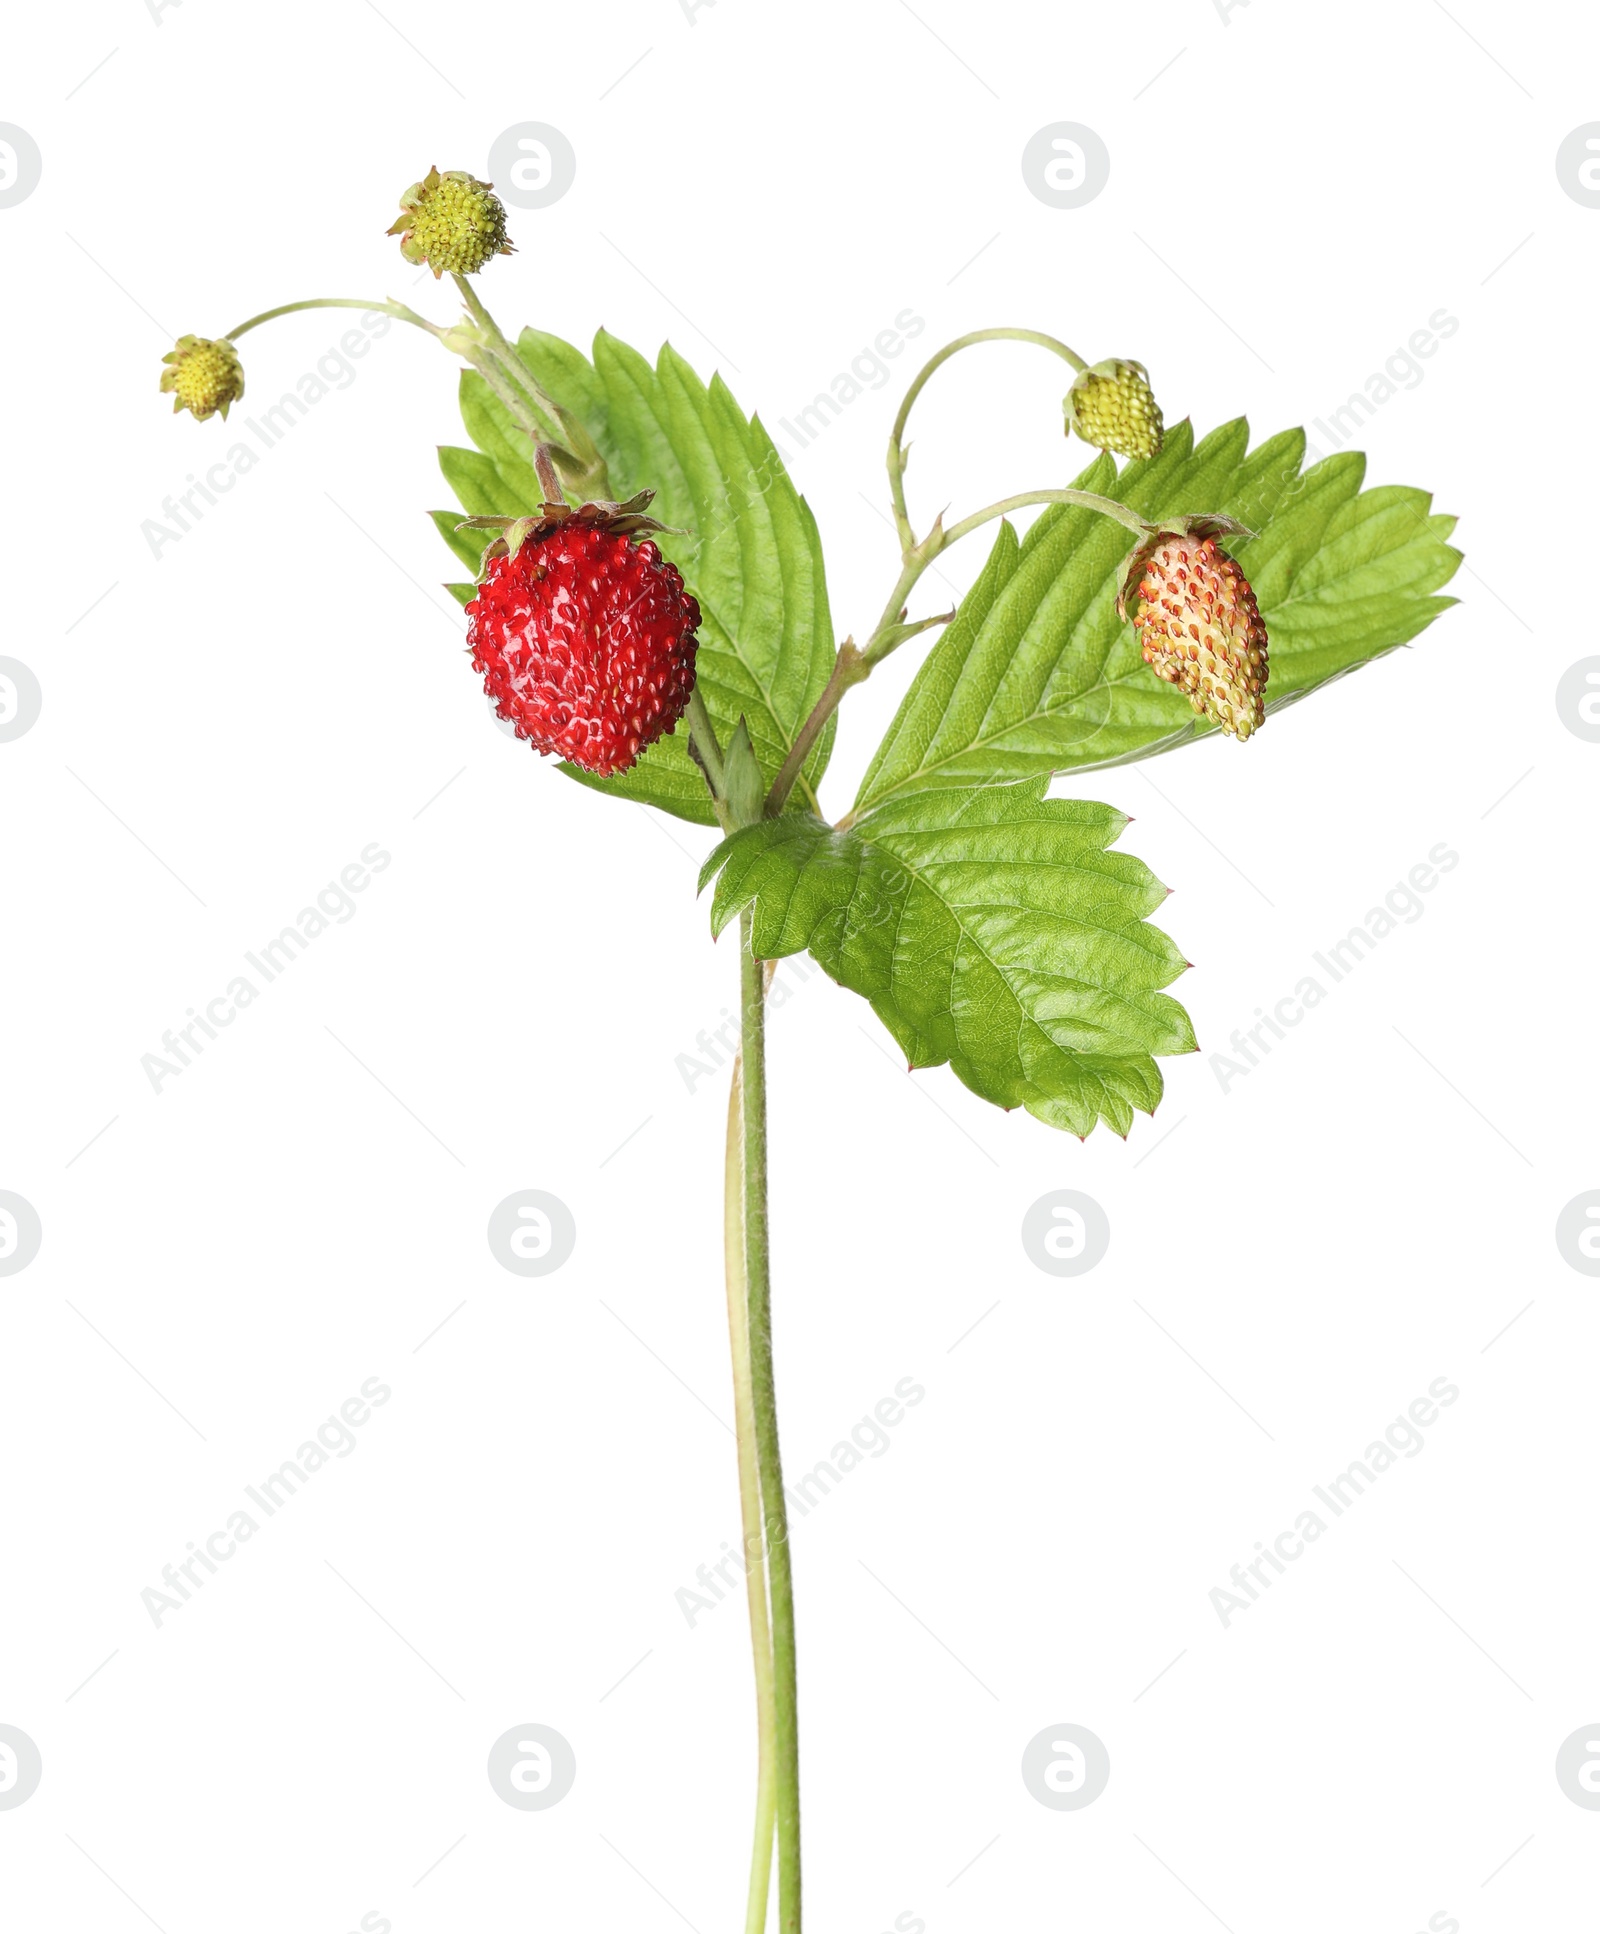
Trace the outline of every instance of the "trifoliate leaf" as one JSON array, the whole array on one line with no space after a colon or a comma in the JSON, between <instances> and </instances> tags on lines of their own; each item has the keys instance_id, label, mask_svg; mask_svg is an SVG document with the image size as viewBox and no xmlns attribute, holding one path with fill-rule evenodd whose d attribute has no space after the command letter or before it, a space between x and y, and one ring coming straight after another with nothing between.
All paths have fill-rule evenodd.
<instances>
[{"instance_id":1,"label":"trifoliate leaf","mask_svg":"<svg viewBox=\"0 0 1600 1934\"><path fill-rule=\"evenodd\" d=\"M702 610L696 681L723 743L743 714L759 767L770 786L826 681L836 654L817 524L758 419L746 418L719 376L708 387L669 346L653 368L640 354L603 332L596 338L593 362L561 339L525 330L518 351L548 395L582 419L609 465L611 494L621 500L646 487L657 492L651 511L674 530L654 538L665 556L677 564ZM461 415L479 451L441 451L441 466L464 507L475 514L520 515L536 509L541 498L528 439L479 376L467 371L461 379ZM715 824L703 776L688 756L686 727L648 748L632 771L608 779L562 768L595 789L651 804L701 824ZM804 767L795 797L811 804L834 738L832 720ZM463 532L451 548L475 569L484 536Z\"/></svg>"},{"instance_id":2,"label":"trifoliate leaf","mask_svg":"<svg viewBox=\"0 0 1600 1934\"><path fill-rule=\"evenodd\" d=\"M1133 541L1121 526L1084 508L1050 507L1021 540L1003 524L984 570L914 681L863 782L857 805L870 805L924 787L1015 781L1036 774L1119 764L1150 756L1216 731L1145 665L1132 627L1115 610L1118 570ZM1268 714L1413 637L1454 600L1436 595L1461 560L1446 541L1455 520L1431 514L1428 494L1396 486L1361 491L1365 458L1343 452L1303 472L1304 435L1292 430L1248 452L1248 426L1241 418L1195 443L1187 423L1171 428L1160 456L1122 469L1102 455L1077 480L1077 486L1117 498L1153 521L1181 514L1220 513L1237 517L1258 535L1228 544L1256 591L1269 636Z\"/></svg>"},{"instance_id":3,"label":"trifoliate leaf","mask_svg":"<svg viewBox=\"0 0 1600 1934\"><path fill-rule=\"evenodd\" d=\"M1188 964L1174 943L1147 920L1167 891L1138 859L1108 849L1128 820L1104 804L1044 797L1044 778L1019 785L919 791L860 814L838 829L803 811L736 831L708 859L700 883L716 878L711 921L717 933L747 906L753 914L753 950L766 959L808 949L832 977L867 998L916 1068L948 1061L965 1085L1006 1109L1019 1105L1049 1124L1086 1136L1100 1118L1125 1136L1136 1110L1153 1111L1163 1092L1155 1057L1192 1051L1196 1044L1187 1014L1164 989Z\"/></svg>"}]
</instances>

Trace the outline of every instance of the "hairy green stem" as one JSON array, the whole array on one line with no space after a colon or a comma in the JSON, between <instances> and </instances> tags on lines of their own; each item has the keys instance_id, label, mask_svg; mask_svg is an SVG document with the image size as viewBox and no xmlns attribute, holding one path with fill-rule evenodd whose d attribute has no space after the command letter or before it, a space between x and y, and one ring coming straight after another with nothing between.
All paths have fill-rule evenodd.
<instances>
[{"instance_id":1,"label":"hairy green stem","mask_svg":"<svg viewBox=\"0 0 1600 1934\"><path fill-rule=\"evenodd\" d=\"M502 373L481 334L477 342L461 342L461 334L432 323L401 303L345 298L315 298L279 306L255 316L228 333L227 340L233 341L264 323L284 315L312 309L351 308L383 313L414 325L455 350L476 369L523 428L538 442L545 440L548 433L532 401L514 390L508 378Z\"/></svg>"},{"instance_id":2,"label":"hairy green stem","mask_svg":"<svg viewBox=\"0 0 1600 1934\"><path fill-rule=\"evenodd\" d=\"M768 817L780 813L803 762L848 689L866 679L880 662L909 638L954 618L955 612L909 622L905 620L906 599L934 559L946 548L982 525L1019 509L1037 505L1072 504L1106 515L1141 537L1151 529L1147 521L1129 508L1107 497L1069 487L1021 493L996 501L946 529L937 520L927 537L911 546L878 623L864 647L858 647L849 639L841 646L827 684L804 723L771 789L765 809Z\"/></svg>"},{"instance_id":3,"label":"hairy green stem","mask_svg":"<svg viewBox=\"0 0 1600 1934\"><path fill-rule=\"evenodd\" d=\"M482 342L508 384L518 392L544 426L538 440L553 442L574 487L586 496L610 497L608 467L583 422L548 395L501 329L468 278L456 273L452 278L478 328Z\"/></svg>"},{"instance_id":4,"label":"hairy green stem","mask_svg":"<svg viewBox=\"0 0 1600 1934\"><path fill-rule=\"evenodd\" d=\"M697 682L691 691L687 712L690 756L699 767L706 782L718 823L724 833L731 833L734 829L726 798L727 785L722 747Z\"/></svg>"},{"instance_id":5,"label":"hairy green stem","mask_svg":"<svg viewBox=\"0 0 1600 1934\"><path fill-rule=\"evenodd\" d=\"M778 1430L773 1359L767 1205L767 1159L764 1027L765 981L762 964L753 951L753 919L748 909L741 917L741 1074L743 1241L749 1312L751 1381L770 1600L774 1703L776 1837L778 1854L778 1934L801 1934L800 1808L796 1652L792 1570Z\"/></svg>"},{"instance_id":6,"label":"hairy green stem","mask_svg":"<svg viewBox=\"0 0 1600 1934\"><path fill-rule=\"evenodd\" d=\"M351 308L384 313L421 328L437 340L457 350L480 374L518 422L536 442L544 442L557 426L548 426L531 398L514 388L510 378L500 368L481 329L476 343L461 341L461 334L435 324L400 303L344 298L315 298L280 306L257 315L229 332L226 340L234 341L253 329L280 316L311 309Z\"/></svg>"},{"instance_id":7,"label":"hairy green stem","mask_svg":"<svg viewBox=\"0 0 1600 1934\"><path fill-rule=\"evenodd\" d=\"M502 346L503 338L498 342L490 338L485 344L485 351L491 364L505 384L517 394L525 411L537 426L536 436L539 441L561 447L564 439L560 413L538 385L532 380L520 358Z\"/></svg>"},{"instance_id":8,"label":"hairy green stem","mask_svg":"<svg viewBox=\"0 0 1600 1934\"><path fill-rule=\"evenodd\" d=\"M887 600L879 620L860 654L867 668L863 677L900 641L892 636L902 621L907 599L925 571L947 542L941 522L937 520L927 537L907 552L901 572Z\"/></svg>"},{"instance_id":9,"label":"hairy green stem","mask_svg":"<svg viewBox=\"0 0 1600 1934\"><path fill-rule=\"evenodd\" d=\"M560 479L556 469L552 446L544 441L535 445L533 456L534 467L540 486L544 504L549 507L564 506L565 500Z\"/></svg>"},{"instance_id":10,"label":"hairy green stem","mask_svg":"<svg viewBox=\"0 0 1600 1934\"><path fill-rule=\"evenodd\" d=\"M541 441L559 441L563 433L557 407L538 384L506 338L469 279L462 274L454 274L452 278L470 314L478 325L485 347L500 366L505 379L522 394L543 422Z\"/></svg>"},{"instance_id":11,"label":"hairy green stem","mask_svg":"<svg viewBox=\"0 0 1600 1934\"><path fill-rule=\"evenodd\" d=\"M313 298L282 305L257 315L229 331L224 339L234 341L258 326L284 315L315 309L344 308L380 312L419 327L437 339L446 334L444 330L404 305L385 300L369 300L349 298Z\"/></svg>"},{"instance_id":12,"label":"hairy green stem","mask_svg":"<svg viewBox=\"0 0 1600 1934\"><path fill-rule=\"evenodd\" d=\"M903 400L891 433L887 459L896 526L903 553L909 555L916 542L907 510L904 487L905 456L904 435L912 406L931 377L946 361L970 346L995 341L1020 341L1046 348L1081 373L1088 365L1068 345L1047 334L1026 329L1005 327L972 331L947 344L932 357L914 379Z\"/></svg>"},{"instance_id":13,"label":"hairy green stem","mask_svg":"<svg viewBox=\"0 0 1600 1934\"><path fill-rule=\"evenodd\" d=\"M801 728L772 785L764 809L766 817L774 817L781 812L805 761L831 715L850 686L867 675L863 657L850 639L840 647L827 684Z\"/></svg>"},{"instance_id":14,"label":"hairy green stem","mask_svg":"<svg viewBox=\"0 0 1600 1934\"><path fill-rule=\"evenodd\" d=\"M542 416L527 397L515 388L486 347L460 350L461 352L536 446L547 443L548 439Z\"/></svg>"},{"instance_id":15,"label":"hairy green stem","mask_svg":"<svg viewBox=\"0 0 1600 1934\"><path fill-rule=\"evenodd\" d=\"M944 545L948 546L983 524L1022 508L1038 505L1072 505L1088 509L1111 518L1142 538L1152 530L1149 522L1135 511L1113 499L1100 494L1071 488L1049 488L1042 490L1020 493L1001 499L951 526L944 534Z\"/></svg>"},{"instance_id":16,"label":"hairy green stem","mask_svg":"<svg viewBox=\"0 0 1600 1934\"><path fill-rule=\"evenodd\" d=\"M742 1536L754 1670L757 1717L758 1765L754 1834L747 1902L746 1934L765 1934L774 1844L777 1798L776 1701L752 1373L749 1295L745 1255L742 1083L742 1057L735 1058L729 1098L725 1169L725 1272L734 1390Z\"/></svg>"},{"instance_id":17,"label":"hairy green stem","mask_svg":"<svg viewBox=\"0 0 1600 1934\"><path fill-rule=\"evenodd\" d=\"M281 305L258 314L229 331L224 339L233 342L252 330L279 317L313 309L354 309L381 313L418 327L457 353L476 370L535 443L553 443L575 487L585 496L609 496L608 468L584 426L546 395L464 276L454 276L473 320L471 324L450 328L433 323L404 304L388 300L348 298L314 298Z\"/></svg>"}]
</instances>

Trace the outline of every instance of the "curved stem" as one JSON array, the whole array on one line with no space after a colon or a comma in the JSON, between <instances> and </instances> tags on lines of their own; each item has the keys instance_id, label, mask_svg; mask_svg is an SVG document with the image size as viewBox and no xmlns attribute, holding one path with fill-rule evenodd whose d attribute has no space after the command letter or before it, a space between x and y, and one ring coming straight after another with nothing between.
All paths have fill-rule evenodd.
<instances>
[{"instance_id":1,"label":"curved stem","mask_svg":"<svg viewBox=\"0 0 1600 1934\"><path fill-rule=\"evenodd\" d=\"M1065 504L1079 506L1109 517L1142 538L1152 529L1148 520L1126 506L1102 494L1070 488L1052 488L1016 494L993 503L950 527L944 534L945 545L951 544L987 522L1016 510L1036 505Z\"/></svg>"},{"instance_id":2,"label":"curved stem","mask_svg":"<svg viewBox=\"0 0 1600 1934\"><path fill-rule=\"evenodd\" d=\"M757 1705L758 1767L754 1836L747 1905L746 1934L765 1934L773 1854L777 1797L776 1706L763 1521L751 1369L750 1314L745 1256L742 1085L742 1057L736 1057L729 1096L725 1167L725 1274L734 1390L741 1508L742 1558L745 1566Z\"/></svg>"},{"instance_id":3,"label":"curved stem","mask_svg":"<svg viewBox=\"0 0 1600 1934\"><path fill-rule=\"evenodd\" d=\"M1152 528L1146 519L1115 499L1097 493L1064 486L1014 494L986 506L946 529L938 519L927 536L909 552L877 626L860 652L864 675L908 637L927 627L928 620L906 625L903 619L906 598L934 559L951 545L988 522L1022 508L1039 505L1067 504L1085 508L1110 518L1142 537Z\"/></svg>"},{"instance_id":4,"label":"curved stem","mask_svg":"<svg viewBox=\"0 0 1600 1934\"><path fill-rule=\"evenodd\" d=\"M887 460L896 525L903 553L909 554L916 541L908 515L904 489L905 448L904 435L912 406L935 371L959 352L974 345L994 341L1021 341L1044 347L1067 362L1080 373L1088 366L1068 345L1042 332L1018 328L993 328L971 332L952 341L934 355L914 379L903 400L891 434Z\"/></svg>"},{"instance_id":5,"label":"curved stem","mask_svg":"<svg viewBox=\"0 0 1600 1934\"><path fill-rule=\"evenodd\" d=\"M447 332L404 305L385 300L372 300L349 298L314 298L281 305L253 317L228 332L224 340L235 341L254 328L281 316L313 309L346 308L380 312L417 326L439 339Z\"/></svg>"},{"instance_id":6,"label":"curved stem","mask_svg":"<svg viewBox=\"0 0 1600 1934\"><path fill-rule=\"evenodd\" d=\"M345 298L316 298L283 305L259 314L229 332L226 340L234 341L260 325L284 315L312 309L350 308L383 313L421 328L436 339L456 348L481 376L536 443L547 440L548 430L530 398L516 391L490 351L487 341L480 336L478 345L464 344L452 332L425 319L401 303Z\"/></svg>"},{"instance_id":7,"label":"curved stem","mask_svg":"<svg viewBox=\"0 0 1600 1934\"><path fill-rule=\"evenodd\" d=\"M515 391L490 352L486 340L478 347L463 343L448 330L425 319L401 303L346 298L314 298L279 306L257 315L229 332L225 340L235 341L249 331L280 316L313 309L349 308L380 312L419 327L439 341L456 348L480 374L521 426L538 442L546 441L548 431L531 400Z\"/></svg>"},{"instance_id":8,"label":"curved stem","mask_svg":"<svg viewBox=\"0 0 1600 1934\"><path fill-rule=\"evenodd\" d=\"M801 1934L800 1812L796 1651L792 1571L778 1429L773 1361L767 1210L767 1167L763 967L752 951L752 918L748 910L741 916L741 1098L743 1194L743 1245L748 1294L752 1394L770 1596L774 1702L775 1808L778 1861L778 1934Z\"/></svg>"}]
</instances>

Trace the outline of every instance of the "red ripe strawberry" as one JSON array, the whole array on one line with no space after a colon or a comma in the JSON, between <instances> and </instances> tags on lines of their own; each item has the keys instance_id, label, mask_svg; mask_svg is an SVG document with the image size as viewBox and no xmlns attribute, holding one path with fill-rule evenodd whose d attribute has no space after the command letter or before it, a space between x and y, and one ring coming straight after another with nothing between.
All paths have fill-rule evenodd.
<instances>
[{"instance_id":1,"label":"red ripe strawberry","mask_svg":"<svg viewBox=\"0 0 1600 1934\"><path fill-rule=\"evenodd\" d=\"M469 653L499 716L542 753L556 755L594 774L609 775L629 770L645 748L673 730L688 706L694 682L699 608L677 570L641 532L662 527L640 514L647 495L626 505L547 506L541 519L470 521L504 527L503 537L488 547L476 597L467 605Z\"/></svg>"}]
</instances>

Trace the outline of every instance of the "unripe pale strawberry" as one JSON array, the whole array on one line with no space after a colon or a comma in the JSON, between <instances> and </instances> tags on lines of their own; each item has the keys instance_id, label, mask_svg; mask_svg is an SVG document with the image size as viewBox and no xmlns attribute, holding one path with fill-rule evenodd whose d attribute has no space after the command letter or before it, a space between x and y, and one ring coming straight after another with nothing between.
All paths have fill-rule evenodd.
<instances>
[{"instance_id":1,"label":"unripe pale strawberry","mask_svg":"<svg viewBox=\"0 0 1600 1934\"><path fill-rule=\"evenodd\" d=\"M244 395L243 369L234 345L225 339L211 340L185 334L162 360L168 365L160 379L160 392L174 394L174 414L187 409L200 421L220 412L225 421L230 405Z\"/></svg>"},{"instance_id":2,"label":"unripe pale strawberry","mask_svg":"<svg viewBox=\"0 0 1600 1934\"><path fill-rule=\"evenodd\" d=\"M1125 566L1118 608L1125 617L1132 592L1138 592L1133 620L1145 661L1158 676L1186 693L1196 711L1242 742L1265 721L1264 690L1268 681L1268 636L1254 592L1239 565L1216 541L1224 534L1250 534L1232 520L1220 518L1178 518L1156 529L1136 547Z\"/></svg>"},{"instance_id":3,"label":"unripe pale strawberry","mask_svg":"<svg viewBox=\"0 0 1600 1934\"><path fill-rule=\"evenodd\" d=\"M407 262L429 266L438 280L444 272L468 275L478 272L494 255L515 252L506 237L505 207L491 191L491 185L460 171L441 172L434 166L423 180L412 185L400 199L402 214L386 233L401 236L401 253Z\"/></svg>"},{"instance_id":4,"label":"unripe pale strawberry","mask_svg":"<svg viewBox=\"0 0 1600 1934\"><path fill-rule=\"evenodd\" d=\"M700 610L676 568L642 532L663 528L641 513L649 492L625 505L589 504L576 511L547 504L541 518L468 520L477 527L501 527L503 535L488 547L476 597L467 605L469 650L499 716L535 747L602 776L627 771L645 748L673 730L687 708L693 688Z\"/></svg>"},{"instance_id":5,"label":"unripe pale strawberry","mask_svg":"<svg viewBox=\"0 0 1600 1934\"><path fill-rule=\"evenodd\" d=\"M1067 435L1075 430L1082 439L1099 448L1131 458L1151 458L1161 451L1164 433L1163 418L1143 365L1133 360L1109 359L1079 373L1063 403Z\"/></svg>"}]
</instances>

